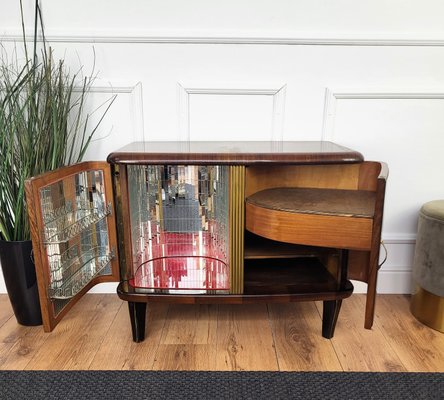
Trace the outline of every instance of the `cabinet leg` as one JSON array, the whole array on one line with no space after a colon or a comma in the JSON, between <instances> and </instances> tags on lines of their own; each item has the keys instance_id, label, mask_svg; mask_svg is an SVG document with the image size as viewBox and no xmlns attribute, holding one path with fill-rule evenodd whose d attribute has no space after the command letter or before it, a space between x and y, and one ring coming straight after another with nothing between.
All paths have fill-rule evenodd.
<instances>
[{"instance_id":1,"label":"cabinet leg","mask_svg":"<svg viewBox=\"0 0 444 400\"><path fill-rule=\"evenodd\" d=\"M147 303L143 302L128 302L129 311L131 323L132 331L133 341L138 343L144 340L145 334L145 329L146 313Z\"/></svg>"},{"instance_id":2,"label":"cabinet leg","mask_svg":"<svg viewBox=\"0 0 444 400\"><path fill-rule=\"evenodd\" d=\"M341 308L342 300L335 300L331 301L323 301L323 308L322 331L322 336L325 338L330 339L333 337L336 324L340 309Z\"/></svg>"},{"instance_id":3,"label":"cabinet leg","mask_svg":"<svg viewBox=\"0 0 444 400\"><path fill-rule=\"evenodd\" d=\"M366 301L365 316L365 323L364 325L365 329L371 329L373 324L374 318L376 295L377 271L378 270L373 269L370 274L368 281Z\"/></svg>"},{"instance_id":4,"label":"cabinet leg","mask_svg":"<svg viewBox=\"0 0 444 400\"><path fill-rule=\"evenodd\" d=\"M379 241L378 245L370 252L368 280L366 304L365 315L365 322L364 327L367 329L371 329L374 321L374 317L376 296L377 281L379 266L378 267L379 259Z\"/></svg>"}]
</instances>

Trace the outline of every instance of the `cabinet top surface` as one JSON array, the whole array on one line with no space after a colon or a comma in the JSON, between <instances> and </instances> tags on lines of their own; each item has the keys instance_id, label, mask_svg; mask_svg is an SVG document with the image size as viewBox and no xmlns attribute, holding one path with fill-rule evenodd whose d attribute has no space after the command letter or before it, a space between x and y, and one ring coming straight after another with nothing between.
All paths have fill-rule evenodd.
<instances>
[{"instance_id":1,"label":"cabinet top surface","mask_svg":"<svg viewBox=\"0 0 444 400\"><path fill-rule=\"evenodd\" d=\"M190 164L230 164L245 165L261 163L317 164L344 163L358 163L364 160L362 155L358 152L331 142L321 141L286 141L282 142L262 141L234 141L228 142L214 141L168 142L155 141L151 142L134 142L108 155L108 162L115 164L177 164L181 163Z\"/></svg>"}]
</instances>

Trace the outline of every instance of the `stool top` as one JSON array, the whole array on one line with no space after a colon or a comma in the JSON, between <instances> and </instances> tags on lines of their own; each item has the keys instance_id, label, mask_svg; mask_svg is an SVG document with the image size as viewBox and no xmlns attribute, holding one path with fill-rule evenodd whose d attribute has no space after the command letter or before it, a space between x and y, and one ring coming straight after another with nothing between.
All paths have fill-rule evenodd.
<instances>
[{"instance_id":1,"label":"stool top","mask_svg":"<svg viewBox=\"0 0 444 400\"><path fill-rule=\"evenodd\" d=\"M444 200L436 200L425 203L422 207L420 211L424 214L429 217L439 219L444 221Z\"/></svg>"}]
</instances>

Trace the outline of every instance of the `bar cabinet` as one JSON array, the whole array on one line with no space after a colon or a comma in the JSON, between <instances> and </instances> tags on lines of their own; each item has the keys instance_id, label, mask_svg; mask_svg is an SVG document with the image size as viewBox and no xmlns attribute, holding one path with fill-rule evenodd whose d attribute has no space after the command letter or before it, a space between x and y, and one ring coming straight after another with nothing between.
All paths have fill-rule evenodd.
<instances>
[{"instance_id":1,"label":"bar cabinet","mask_svg":"<svg viewBox=\"0 0 444 400\"><path fill-rule=\"evenodd\" d=\"M364 327L370 329L373 321L385 187L388 172L385 163L366 161L360 153L330 142L140 142L131 144L109 155L107 162L85 162L32 178L25 183L41 306L45 331L51 331L81 296L99 282L119 282L117 295L128 303L134 342L144 341L146 305L151 302L207 303L232 303L308 301L323 300L322 336L332 338L342 300L352 295L353 287L349 279L361 280L368 284Z\"/></svg>"}]
</instances>

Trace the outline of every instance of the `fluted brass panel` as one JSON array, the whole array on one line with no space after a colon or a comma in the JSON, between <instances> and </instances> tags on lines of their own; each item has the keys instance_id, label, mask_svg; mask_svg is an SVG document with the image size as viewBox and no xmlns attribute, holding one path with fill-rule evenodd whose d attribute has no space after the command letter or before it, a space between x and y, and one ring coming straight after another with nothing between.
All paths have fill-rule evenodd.
<instances>
[{"instance_id":1,"label":"fluted brass panel","mask_svg":"<svg viewBox=\"0 0 444 400\"><path fill-rule=\"evenodd\" d=\"M244 205L245 193L245 166L230 166L230 188L229 211L230 233L230 277L231 281L230 288L230 293L235 294L242 294L244 285L244 239L245 217L245 209Z\"/></svg>"}]
</instances>

